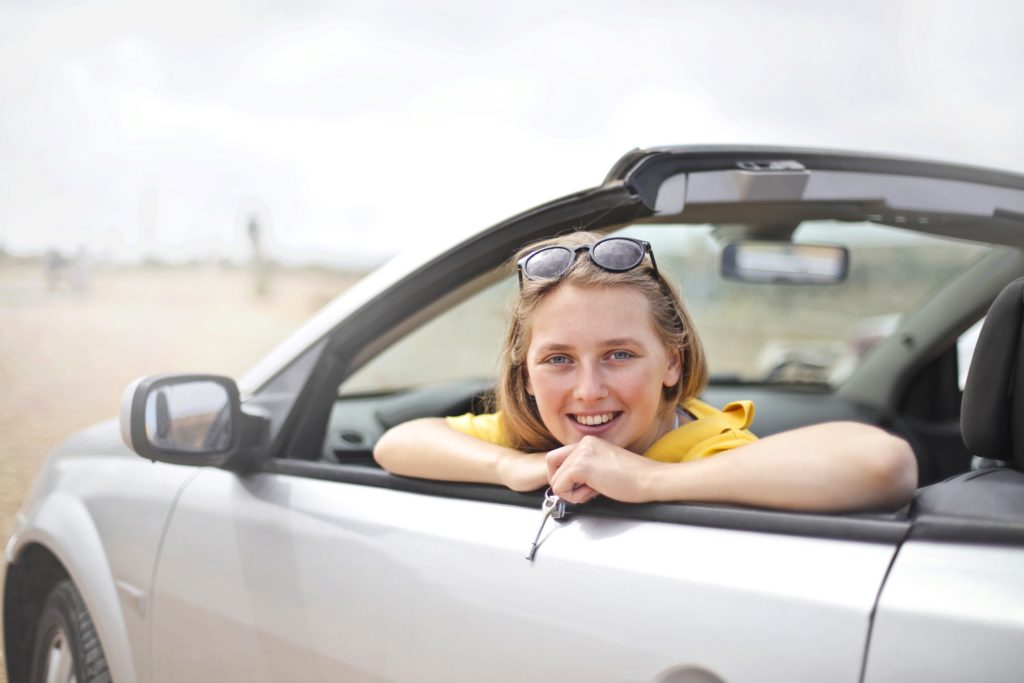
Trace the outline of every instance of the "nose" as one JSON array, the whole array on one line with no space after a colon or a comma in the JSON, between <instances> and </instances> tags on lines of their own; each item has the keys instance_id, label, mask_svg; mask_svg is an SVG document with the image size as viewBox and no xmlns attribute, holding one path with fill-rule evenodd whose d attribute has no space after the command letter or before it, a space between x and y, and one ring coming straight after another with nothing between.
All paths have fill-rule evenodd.
<instances>
[{"instance_id":1,"label":"nose","mask_svg":"<svg viewBox=\"0 0 1024 683\"><path fill-rule=\"evenodd\" d=\"M607 387L601 370L596 364L583 362L579 365L576 374L573 396L576 400L587 401L601 400L607 396Z\"/></svg>"}]
</instances>

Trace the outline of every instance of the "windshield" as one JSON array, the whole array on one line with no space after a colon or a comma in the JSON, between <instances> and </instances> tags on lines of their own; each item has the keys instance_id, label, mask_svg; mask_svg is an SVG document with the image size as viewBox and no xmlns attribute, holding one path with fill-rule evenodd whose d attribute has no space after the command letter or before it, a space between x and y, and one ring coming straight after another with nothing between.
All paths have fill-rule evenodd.
<instances>
[{"instance_id":1,"label":"windshield","mask_svg":"<svg viewBox=\"0 0 1024 683\"><path fill-rule=\"evenodd\" d=\"M634 226L622 232L653 242L659 266L674 277L694 318L708 357L713 382L813 382L834 386L842 382L874 348L897 328L902 317L925 302L934 292L980 259L989 249L988 245L943 238L874 224L818 221L802 223L793 235L793 242L845 245L850 251L848 279L838 284L745 283L723 279L719 272L720 245L712 236L712 226L693 226L685 230L665 230L665 226Z\"/></svg>"},{"instance_id":2,"label":"windshield","mask_svg":"<svg viewBox=\"0 0 1024 683\"><path fill-rule=\"evenodd\" d=\"M786 284L734 282L723 279L719 271L720 244L713 236L713 225L634 225L618 233L651 241L660 270L680 287L706 350L713 383L809 383L833 387L848 377L876 346L896 329L902 317L925 302L936 290L979 260L989 249L988 245L942 238L872 223L804 222L793 235L796 242L845 245L850 251L849 276L840 284ZM470 379L494 381L505 327L508 300L515 290L515 278L508 277L474 294L407 334L366 364L338 389L343 394L383 391Z\"/></svg>"}]
</instances>

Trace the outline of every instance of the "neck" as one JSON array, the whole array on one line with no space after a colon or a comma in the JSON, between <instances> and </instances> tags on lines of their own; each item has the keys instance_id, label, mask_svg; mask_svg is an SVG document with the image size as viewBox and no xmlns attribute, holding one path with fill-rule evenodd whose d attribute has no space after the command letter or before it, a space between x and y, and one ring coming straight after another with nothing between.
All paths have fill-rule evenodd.
<instances>
[{"instance_id":1,"label":"neck","mask_svg":"<svg viewBox=\"0 0 1024 683\"><path fill-rule=\"evenodd\" d=\"M665 411L657 420L657 428L654 430L649 439L636 445L633 451L641 455L647 450L656 442L666 434L672 431L684 422L684 417L680 415L677 408L675 406Z\"/></svg>"}]
</instances>

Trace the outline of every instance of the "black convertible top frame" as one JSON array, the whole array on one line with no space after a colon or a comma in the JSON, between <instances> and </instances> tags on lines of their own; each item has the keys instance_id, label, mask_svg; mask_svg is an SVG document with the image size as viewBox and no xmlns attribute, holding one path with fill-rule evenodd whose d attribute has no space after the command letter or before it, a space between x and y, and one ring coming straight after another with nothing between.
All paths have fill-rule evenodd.
<instances>
[{"instance_id":1,"label":"black convertible top frame","mask_svg":"<svg viewBox=\"0 0 1024 683\"><path fill-rule=\"evenodd\" d=\"M736 170L738 163L754 160L775 161L795 160L809 170L831 170L914 176L976 183L1024 190L1024 175L980 167L901 157L860 154L842 151L766 146L668 146L633 150L622 157L613 167L604 181L605 186L621 181L652 210L658 190L665 179L680 173L721 170Z\"/></svg>"}]
</instances>

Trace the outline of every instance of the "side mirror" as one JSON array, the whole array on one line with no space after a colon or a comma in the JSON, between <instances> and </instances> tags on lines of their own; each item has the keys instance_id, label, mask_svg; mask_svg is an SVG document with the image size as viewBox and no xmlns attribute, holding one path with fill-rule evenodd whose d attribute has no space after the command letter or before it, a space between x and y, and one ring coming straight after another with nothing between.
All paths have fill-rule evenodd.
<instances>
[{"instance_id":1,"label":"side mirror","mask_svg":"<svg viewBox=\"0 0 1024 683\"><path fill-rule=\"evenodd\" d=\"M795 244L788 242L756 241L747 241L726 244L722 250L721 272L724 279L754 283L775 284L837 284L845 281L848 272L849 252L845 247L832 245Z\"/></svg>"},{"instance_id":2,"label":"side mirror","mask_svg":"<svg viewBox=\"0 0 1024 683\"><path fill-rule=\"evenodd\" d=\"M265 418L242 412L237 385L230 378L212 375L159 375L140 378L127 387L123 396L120 417L122 437L126 444L138 454L151 460L188 465L205 465L237 470L245 470L254 451L253 446L264 442L267 425Z\"/></svg>"}]
</instances>

